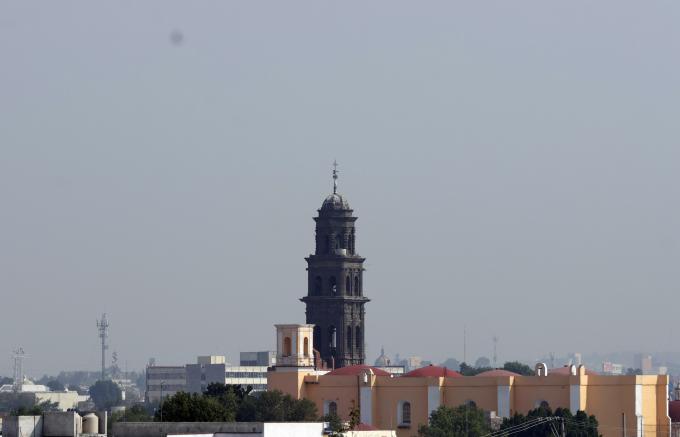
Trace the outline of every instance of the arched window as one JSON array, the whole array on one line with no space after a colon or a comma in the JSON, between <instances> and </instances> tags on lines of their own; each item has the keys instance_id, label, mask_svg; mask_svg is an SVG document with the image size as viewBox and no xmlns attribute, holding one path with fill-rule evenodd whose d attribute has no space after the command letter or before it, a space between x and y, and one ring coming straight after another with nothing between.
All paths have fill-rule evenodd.
<instances>
[{"instance_id":1,"label":"arched window","mask_svg":"<svg viewBox=\"0 0 680 437\"><path fill-rule=\"evenodd\" d=\"M316 276L314 282L314 295L321 295L322 291L322 279L320 276Z\"/></svg>"},{"instance_id":2,"label":"arched window","mask_svg":"<svg viewBox=\"0 0 680 437\"><path fill-rule=\"evenodd\" d=\"M345 294L347 295L351 295L352 294L351 283L351 279L349 275L346 278L345 290Z\"/></svg>"},{"instance_id":3,"label":"arched window","mask_svg":"<svg viewBox=\"0 0 680 437\"><path fill-rule=\"evenodd\" d=\"M361 348L362 342L361 332L361 328L357 326L355 330L355 341L356 347L360 352Z\"/></svg>"},{"instance_id":4,"label":"arched window","mask_svg":"<svg viewBox=\"0 0 680 437\"><path fill-rule=\"evenodd\" d=\"M329 345L332 349L336 348L336 329L334 326L330 326L328 330L329 334Z\"/></svg>"},{"instance_id":5,"label":"arched window","mask_svg":"<svg viewBox=\"0 0 680 437\"><path fill-rule=\"evenodd\" d=\"M350 351L352 347L352 327L350 326L348 326L346 332L346 341L347 347Z\"/></svg>"},{"instance_id":6,"label":"arched window","mask_svg":"<svg viewBox=\"0 0 680 437\"><path fill-rule=\"evenodd\" d=\"M303 344L303 353L305 357L309 357L310 356L309 347L309 341L308 337L304 337Z\"/></svg>"},{"instance_id":7,"label":"arched window","mask_svg":"<svg viewBox=\"0 0 680 437\"><path fill-rule=\"evenodd\" d=\"M333 401L330 401L328 405L328 414L332 416L337 416L337 403Z\"/></svg>"},{"instance_id":8,"label":"arched window","mask_svg":"<svg viewBox=\"0 0 680 437\"><path fill-rule=\"evenodd\" d=\"M284 338L283 351L283 356L286 357L291 356L292 352L292 342L290 337L286 337Z\"/></svg>"},{"instance_id":9,"label":"arched window","mask_svg":"<svg viewBox=\"0 0 680 437\"><path fill-rule=\"evenodd\" d=\"M324 252L325 254L329 254L330 252L330 248L331 236L329 235L327 235L325 241L325 248Z\"/></svg>"},{"instance_id":10,"label":"arched window","mask_svg":"<svg viewBox=\"0 0 680 437\"><path fill-rule=\"evenodd\" d=\"M332 295L336 295L337 293L337 282L335 276L331 276L329 279L329 286L330 294Z\"/></svg>"},{"instance_id":11,"label":"arched window","mask_svg":"<svg viewBox=\"0 0 680 437\"><path fill-rule=\"evenodd\" d=\"M354 293L356 296L360 296L360 295L359 276L355 276L354 281Z\"/></svg>"},{"instance_id":12,"label":"arched window","mask_svg":"<svg viewBox=\"0 0 680 437\"><path fill-rule=\"evenodd\" d=\"M335 249L341 249L342 247L342 235L338 234L337 233L335 240Z\"/></svg>"},{"instance_id":13,"label":"arched window","mask_svg":"<svg viewBox=\"0 0 680 437\"><path fill-rule=\"evenodd\" d=\"M401 406L401 419L402 417L401 423L405 425L411 424L411 406L410 402L403 402Z\"/></svg>"},{"instance_id":14,"label":"arched window","mask_svg":"<svg viewBox=\"0 0 680 437\"><path fill-rule=\"evenodd\" d=\"M349 249L350 254L355 254L355 233L354 229L353 229L348 239L348 243Z\"/></svg>"}]
</instances>

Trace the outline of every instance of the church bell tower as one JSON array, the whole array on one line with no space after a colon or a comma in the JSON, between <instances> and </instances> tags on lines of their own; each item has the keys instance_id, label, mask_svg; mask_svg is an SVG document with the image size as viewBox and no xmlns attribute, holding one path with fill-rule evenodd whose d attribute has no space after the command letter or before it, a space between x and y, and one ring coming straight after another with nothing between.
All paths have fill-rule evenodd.
<instances>
[{"instance_id":1,"label":"church bell tower","mask_svg":"<svg viewBox=\"0 0 680 437\"><path fill-rule=\"evenodd\" d=\"M365 363L364 337L365 333L364 319L365 315L364 305L370 301L363 295L363 263L365 259L357 254L356 247L355 218L347 200L337 190L337 163L334 163L333 178L333 193L326 198L314 219L316 223L316 245L314 253L306 258L308 275L308 291L306 296L301 299L306 305L306 322L314 325L313 346L326 366L336 368Z\"/></svg>"}]
</instances>

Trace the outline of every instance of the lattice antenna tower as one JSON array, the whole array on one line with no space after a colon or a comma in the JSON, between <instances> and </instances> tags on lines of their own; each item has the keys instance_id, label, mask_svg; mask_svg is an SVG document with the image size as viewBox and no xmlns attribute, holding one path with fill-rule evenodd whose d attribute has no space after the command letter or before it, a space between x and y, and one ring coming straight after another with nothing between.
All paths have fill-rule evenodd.
<instances>
[{"instance_id":1,"label":"lattice antenna tower","mask_svg":"<svg viewBox=\"0 0 680 437\"><path fill-rule=\"evenodd\" d=\"M26 356L23 348L21 346L13 352L13 362L14 360L13 371L14 375L13 386L14 391L17 392L21 391L22 386L23 382L23 361Z\"/></svg>"},{"instance_id":2,"label":"lattice antenna tower","mask_svg":"<svg viewBox=\"0 0 680 437\"><path fill-rule=\"evenodd\" d=\"M498 340L499 340L497 336L494 336L493 339L493 367L496 368L498 367L497 358L497 348Z\"/></svg>"},{"instance_id":3,"label":"lattice antenna tower","mask_svg":"<svg viewBox=\"0 0 680 437\"><path fill-rule=\"evenodd\" d=\"M106 313L103 313L101 320L97 320L96 324L99 332L99 336L101 340L101 379L105 381L106 373L106 351L108 348L108 342L107 344L109 323L106 316Z\"/></svg>"}]
</instances>

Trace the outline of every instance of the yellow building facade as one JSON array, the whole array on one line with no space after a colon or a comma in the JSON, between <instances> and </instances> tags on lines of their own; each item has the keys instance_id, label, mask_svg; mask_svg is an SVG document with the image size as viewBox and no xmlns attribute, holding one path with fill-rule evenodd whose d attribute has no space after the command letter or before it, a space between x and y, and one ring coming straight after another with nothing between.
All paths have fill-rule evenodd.
<instances>
[{"instance_id":1,"label":"yellow building facade","mask_svg":"<svg viewBox=\"0 0 680 437\"><path fill-rule=\"evenodd\" d=\"M310 351L301 349L306 341L313 345L312 332L308 325L300 325L299 333L293 334L295 325L285 325L285 333L280 328L277 334L278 345L301 345L284 350L280 348L277 354L277 365L268 374L268 390L281 390L297 399L305 398L314 402L320 412L327 414L333 412L348 421L351 408L358 408L361 414L361 422L382 429L395 429L399 437L416 436L419 425L427 424L430 413L442 405L453 407L472 401L479 407L500 417L509 417L517 412L524 414L546 402L553 410L559 407L571 409L572 413L582 410L598 419L600 433L606 437L622 436L637 437L670 436L671 423L668 413L668 375L605 376L587 373L584 366L571 366L553 371L542 364L536 365L536 376L522 376L498 370L475 376L464 376L444 368L432 366L397 377L379 369L363 365L347 367L331 371L314 369ZM294 336L296 341L289 342L285 338Z\"/></svg>"}]
</instances>

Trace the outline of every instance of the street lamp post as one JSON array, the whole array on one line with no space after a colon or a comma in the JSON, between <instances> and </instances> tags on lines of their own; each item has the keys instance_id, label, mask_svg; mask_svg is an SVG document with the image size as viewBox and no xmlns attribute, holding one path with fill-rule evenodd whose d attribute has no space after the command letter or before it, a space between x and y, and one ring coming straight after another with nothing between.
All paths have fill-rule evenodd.
<instances>
[{"instance_id":1,"label":"street lamp post","mask_svg":"<svg viewBox=\"0 0 680 437\"><path fill-rule=\"evenodd\" d=\"M162 424L163 420L163 391L164 381L161 381L160 384L160 421Z\"/></svg>"}]
</instances>

